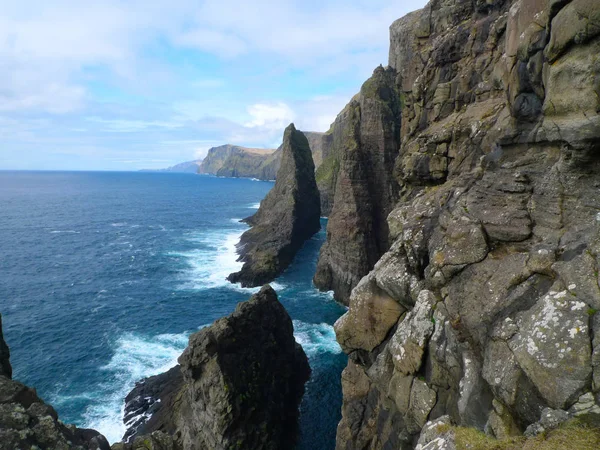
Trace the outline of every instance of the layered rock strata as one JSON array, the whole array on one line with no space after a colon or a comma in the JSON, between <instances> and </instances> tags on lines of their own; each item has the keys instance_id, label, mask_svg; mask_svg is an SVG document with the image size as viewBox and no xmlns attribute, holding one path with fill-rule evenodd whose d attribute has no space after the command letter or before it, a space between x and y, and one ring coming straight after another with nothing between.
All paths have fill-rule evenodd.
<instances>
[{"instance_id":1,"label":"layered rock strata","mask_svg":"<svg viewBox=\"0 0 600 450\"><path fill-rule=\"evenodd\" d=\"M396 70L403 112L392 125L401 129L399 151L394 166L398 201L387 219L389 249L351 292L348 311L335 325L338 340L350 359L342 377L344 394L343 415L337 434L337 449L414 448L426 423L447 415L446 422L479 429L499 438L537 429L545 412L598 424L600 416L600 275L600 95L600 3L592 0L433 0L423 9L396 21L391 27L390 70ZM342 262L348 251L336 243L332 228L324 253L331 263L325 265L326 285L336 287L336 278L351 287L356 281ZM342 170L340 166L331 222L334 226ZM346 207L351 219L358 222L364 215Z\"/></svg>"},{"instance_id":2,"label":"layered rock strata","mask_svg":"<svg viewBox=\"0 0 600 450\"><path fill-rule=\"evenodd\" d=\"M274 153L275 149L262 149L250 148L227 144L209 149L207 155L202 161L198 169L198 173L226 176L231 172L239 173L245 176L258 178L262 171L263 166L267 164L269 159ZM239 176L237 175L228 175L231 176Z\"/></svg>"},{"instance_id":3,"label":"layered rock strata","mask_svg":"<svg viewBox=\"0 0 600 450\"><path fill-rule=\"evenodd\" d=\"M338 301L347 304L350 292L369 271L389 247L387 216L392 210L398 195L398 188L394 175L394 163L398 154L400 131L400 115L402 96L397 84L397 75L395 69L379 67L362 87L360 92L337 117L331 131L332 147L316 174L321 192L325 198L325 207L331 209L327 229L327 240L321 251L314 281L316 286L323 290L333 290Z\"/></svg>"},{"instance_id":4,"label":"layered rock strata","mask_svg":"<svg viewBox=\"0 0 600 450\"><path fill-rule=\"evenodd\" d=\"M11 380L12 371L9 359L10 354L2 333L2 324L0 315L0 450L28 449L32 448L66 450L109 450L109 445L104 436L94 430L78 428L72 425L66 425L59 420L56 411L49 405L39 398L35 390L15 380Z\"/></svg>"},{"instance_id":5,"label":"layered rock strata","mask_svg":"<svg viewBox=\"0 0 600 450\"><path fill-rule=\"evenodd\" d=\"M117 448L127 450L151 436L160 442L167 442L170 435L174 446L185 450L265 449L273 450L293 447L297 430L298 409L310 371L307 358L299 344L294 341L292 321L271 287L265 286L247 302L240 303L231 315L196 333L190 337L189 345L179 359L179 365L165 374L143 380L128 397L126 412L133 427L126 435L130 443ZM136 421L131 422L133 416L141 417Z\"/></svg>"},{"instance_id":6,"label":"layered rock strata","mask_svg":"<svg viewBox=\"0 0 600 450\"><path fill-rule=\"evenodd\" d=\"M320 229L320 205L319 192L315 181L314 166L307 138L291 124L285 131L283 143L281 164L275 185L262 202L256 214L245 220L253 227L243 234L238 245L239 260L244 263L240 271L232 274L227 278L234 283L240 283L245 287L259 286L271 281L287 268L304 242Z\"/></svg>"},{"instance_id":7,"label":"layered rock strata","mask_svg":"<svg viewBox=\"0 0 600 450\"><path fill-rule=\"evenodd\" d=\"M222 177L247 178L253 178L261 180L275 180L281 164L283 145L276 149L255 149L232 145L228 144L210 149L205 159L200 162L196 172L203 174L210 174ZM320 166L324 156L328 154L329 148L329 134L316 132L302 132L308 140L316 170Z\"/></svg>"}]
</instances>

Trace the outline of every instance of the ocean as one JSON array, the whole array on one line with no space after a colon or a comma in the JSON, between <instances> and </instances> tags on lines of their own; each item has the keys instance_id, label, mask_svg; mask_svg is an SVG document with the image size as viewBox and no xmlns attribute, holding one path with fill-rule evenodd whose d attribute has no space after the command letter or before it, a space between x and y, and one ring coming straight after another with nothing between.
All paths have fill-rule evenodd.
<instances>
[{"instance_id":1,"label":"ocean","mask_svg":"<svg viewBox=\"0 0 600 450\"><path fill-rule=\"evenodd\" d=\"M0 172L0 311L3 316L5 339L10 347L14 378L36 388L40 396L55 407L64 422L99 430L113 443L120 440L125 430L122 419L125 396L141 378L160 373L176 364L176 360L187 344L188 335L234 310L236 304L249 298L254 290L233 285L224 278L239 267L234 245L247 227L238 220L252 214L273 184L269 182L172 173L82 172ZM272 284L293 320L296 338L308 355L312 372L301 407L299 450L333 449L341 405L340 374L347 360L336 341L332 325L345 310L327 293L320 293L311 285L318 253L325 238L325 218L320 232L307 242L289 269Z\"/></svg>"}]
</instances>

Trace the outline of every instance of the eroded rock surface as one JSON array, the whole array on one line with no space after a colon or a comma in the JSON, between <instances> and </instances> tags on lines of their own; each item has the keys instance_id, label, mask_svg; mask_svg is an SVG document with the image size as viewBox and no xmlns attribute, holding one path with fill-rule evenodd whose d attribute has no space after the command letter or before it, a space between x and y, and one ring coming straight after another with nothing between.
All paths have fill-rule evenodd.
<instances>
[{"instance_id":1,"label":"eroded rock surface","mask_svg":"<svg viewBox=\"0 0 600 450\"><path fill-rule=\"evenodd\" d=\"M369 271L389 247L387 217L395 202L398 190L393 174L399 143L399 121L401 98L396 81L396 70L379 67L337 118L332 127L332 148L316 174L320 189L327 197L327 207L331 208L327 229L327 241L322 248L314 281L316 286L323 290L334 290L336 300L347 304L350 292ZM333 206L329 205L333 196Z\"/></svg>"},{"instance_id":2,"label":"eroded rock surface","mask_svg":"<svg viewBox=\"0 0 600 450\"><path fill-rule=\"evenodd\" d=\"M387 224L388 250L372 259L374 245L358 233L351 233L344 248L331 227L319 266L325 286L349 293L349 311L336 323L337 338L350 359L342 379L344 394L343 417L337 431L338 450L400 448L453 448L452 435L427 435L426 421L437 421L476 428L500 438L545 429L565 418L581 417L596 424L600 410L600 293L598 269L600 265L600 31L598 19L600 2L581 0L433 0L423 9L396 21L391 27L390 63L403 108L386 127L400 129L394 158L395 180L386 182L393 201ZM336 210L345 212L346 229L367 229L376 237L375 226L349 227L371 214L350 204L355 197L347 192L334 206L329 227L336 225ZM355 194L369 184L352 185L356 177L346 182ZM352 253L363 267L352 272ZM366 114L355 115L355 131ZM360 145L353 143L346 152L352 156ZM340 166L336 197L344 175ZM340 116L351 116L351 107Z\"/></svg>"},{"instance_id":3,"label":"eroded rock surface","mask_svg":"<svg viewBox=\"0 0 600 450\"><path fill-rule=\"evenodd\" d=\"M320 200L315 178L315 170L307 138L291 124L285 131L284 136L281 165L275 185L262 202L256 214L245 220L253 227L243 234L238 245L239 260L245 263L240 271L232 274L227 278L234 283L240 283L245 287L255 287L271 281L287 268L304 242L316 233L320 228Z\"/></svg>"},{"instance_id":4,"label":"eroded rock surface","mask_svg":"<svg viewBox=\"0 0 600 450\"><path fill-rule=\"evenodd\" d=\"M192 335L188 346L179 359L179 365L164 374L144 380L129 394L126 409L130 427L126 436L129 442L112 450L134 450L146 440L155 440L152 448L169 450L174 449L193 450L264 449L274 450L293 447L297 431L298 409L310 371L307 358L299 344L294 339L292 321L271 287L265 286L247 302L240 303L231 315Z\"/></svg>"},{"instance_id":5,"label":"eroded rock surface","mask_svg":"<svg viewBox=\"0 0 600 450\"><path fill-rule=\"evenodd\" d=\"M31 449L76 450L109 450L109 445L106 439L95 430L78 428L73 425L66 425L58 419L56 411L49 405L39 398L35 390L11 378L12 372L9 360L9 350L2 333L2 322L0 317L0 450Z\"/></svg>"}]
</instances>

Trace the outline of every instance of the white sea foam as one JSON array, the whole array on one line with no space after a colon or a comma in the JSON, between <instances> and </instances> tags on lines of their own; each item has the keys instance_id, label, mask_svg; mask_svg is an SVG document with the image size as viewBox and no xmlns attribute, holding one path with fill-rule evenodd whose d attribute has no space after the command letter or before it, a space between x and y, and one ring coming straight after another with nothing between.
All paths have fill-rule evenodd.
<instances>
[{"instance_id":1,"label":"white sea foam","mask_svg":"<svg viewBox=\"0 0 600 450\"><path fill-rule=\"evenodd\" d=\"M220 229L212 232L202 232L187 238L193 242L199 244L200 248L184 252L170 252L169 256L182 257L188 267L182 273L184 281L180 288L185 289L204 289L222 287L232 284L226 279L229 274L241 270L242 264L237 261L238 257L235 246L244 230L237 230L224 233Z\"/></svg>"},{"instance_id":2,"label":"white sea foam","mask_svg":"<svg viewBox=\"0 0 600 450\"><path fill-rule=\"evenodd\" d=\"M248 206L249 209L259 209L260 207L260 201L259 203L255 203Z\"/></svg>"},{"instance_id":3,"label":"white sea foam","mask_svg":"<svg viewBox=\"0 0 600 450\"><path fill-rule=\"evenodd\" d=\"M293 320L294 330L294 335L296 340L303 348L309 359L320 353L329 353L338 354L342 352L341 348L337 342L333 326L325 323L315 324L303 322L298 320Z\"/></svg>"},{"instance_id":4,"label":"white sea foam","mask_svg":"<svg viewBox=\"0 0 600 450\"><path fill-rule=\"evenodd\" d=\"M126 333L119 338L115 345L115 351L109 363L100 369L109 373L106 378L111 382L100 385L97 391L83 394L94 399L93 403L84 414L84 426L98 430L112 443L120 441L127 428L123 425L124 405L124 399L131 390L140 379L167 371L177 363L177 359L188 343L188 334L163 334L149 338L131 333Z\"/></svg>"},{"instance_id":5,"label":"white sea foam","mask_svg":"<svg viewBox=\"0 0 600 450\"><path fill-rule=\"evenodd\" d=\"M79 231L71 230L54 230L49 233L54 234L80 234L80 232Z\"/></svg>"}]
</instances>

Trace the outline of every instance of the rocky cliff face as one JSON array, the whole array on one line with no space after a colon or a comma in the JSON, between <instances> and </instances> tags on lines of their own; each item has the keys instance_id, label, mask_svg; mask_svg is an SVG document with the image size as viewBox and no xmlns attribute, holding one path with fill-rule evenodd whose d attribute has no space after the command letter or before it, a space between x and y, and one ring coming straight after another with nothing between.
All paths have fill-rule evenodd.
<instances>
[{"instance_id":1,"label":"rocky cliff face","mask_svg":"<svg viewBox=\"0 0 600 450\"><path fill-rule=\"evenodd\" d=\"M28 449L32 448L66 450L109 450L109 444L103 436L94 430L76 428L72 425L65 425L59 419L55 410L38 397L35 390L11 379L12 371L9 359L10 354L2 334L2 324L0 315L0 450Z\"/></svg>"},{"instance_id":2,"label":"rocky cliff face","mask_svg":"<svg viewBox=\"0 0 600 450\"><path fill-rule=\"evenodd\" d=\"M336 300L346 303L352 289L389 247L387 217L394 205L398 194L398 188L394 175L394 162L397 156L399 147L401 94L397 85L395 70L380 67L362 87L360 92L336 119L331 132L332 148L317 173L317 179L326 199L326 207L330 207L332 195L333 202L327 228L327 242L322 248L314 281L317 287L324 290L334 290Z\"/></svg>"},{"instance_id":3,"label":"rocky cliff face","mask_svg":"<svg viewBox=\"0 0 600 450\"><path fill-rule=\"evenodd\" d=\"M307 358L302 349L294 340L292 322L271 287L265 286L247 302L240 303L233 314L191 336L189 345L179 359L179 366L166 373L141 382L128 397L126 414L144 415L126 435L133 444L123 444L113 450L136 448L135 444L150 436L184 450L224 449L269 449L274 450L293 447L297 429L298 409L310 371ZM144 437L139 434L153 433Z\"/></svg>"},{"instance_id":4,"label":"rocky cliff face","mask_svg":"<svg viewBox=\"0 0 600 450\"><path fill-rule=\"evenodd\" d=\"M577 417L596 423L600 415L600 283L598 272L600 260L600 5L596 0L433 0L424 8L397 21L391 26L390 71L395 70L402 110L388 126L401 129L394 173L397 185L388 180L391 196L398 191L398 201L387 219L389 249L351 292L348 311L335 325L337 337L350 359L342 378L344 394L343 417L338 429L337 449L414 448L426 422L445 416L444 421L483 430L499 438L522 433L536 434L550 423ZM325 287L352 286L375 258L367 256L386 249L358 233L375 225L357 225L370 215L356 206L369 185L350 170L360 158L348 158L351 162L341 159L330 226L317 277ZM360 109L356 98L342 114L349 117L349 156L360 147L356 130L373 117ZM352 260L335 233L341 231L335 211L345 211L351 249L355 242L362 268ZM428 437L430 425L423 432L420 449L433 449L442 443Z\"/></svg>"},{"instance_id":5,"label":"rocky cliff face","mask_svg":"<svg viewBox=\"0 0 600 450\"><path fill-rule=\"evenodd\" d=\"M247 176L251 178L259 178L262 173L263 166L269 164L269 158L276 151L272 149L256 149L226 144L222 146L211 148L198 169L198 173L225 176Z\"/></svg>"},{"instance_id":6,"label":"rocky cliff face","mask_svg":"<svg viewBox=\"0 0 600 450\"><path fill-rule=\"evenodd\" d=\"M230 145L224 145L217 147L211 148L198 169L198 173L212 174L217 176L243 178L255 178L261 180L275 180L280 167L283 151L283 144L277 150L259 149L254 149ZM323 133L313 132L302 132L308 140L316 170L320 165L323 159L323 155L329 151L327 135Z\"/></svg>"},{"instance_id":7,"label":"rocky cliff face","mask_svg":"<svg viewBox=\"0 0 600 450\"><path fill-rule=\"evenodd\" d=\"M275 185L262 202L259 209L255 215L246 220L253 227L242 235L238 248L240 259L244 264L240 272L231 274L228 279L243 286L258 286L271 281L286 269L304 242L320 229L320 205L319 194L315 180L315 171L307 138L291 124L285 131L283 143L281 164Z\"/></svg>"}]
</instances>

